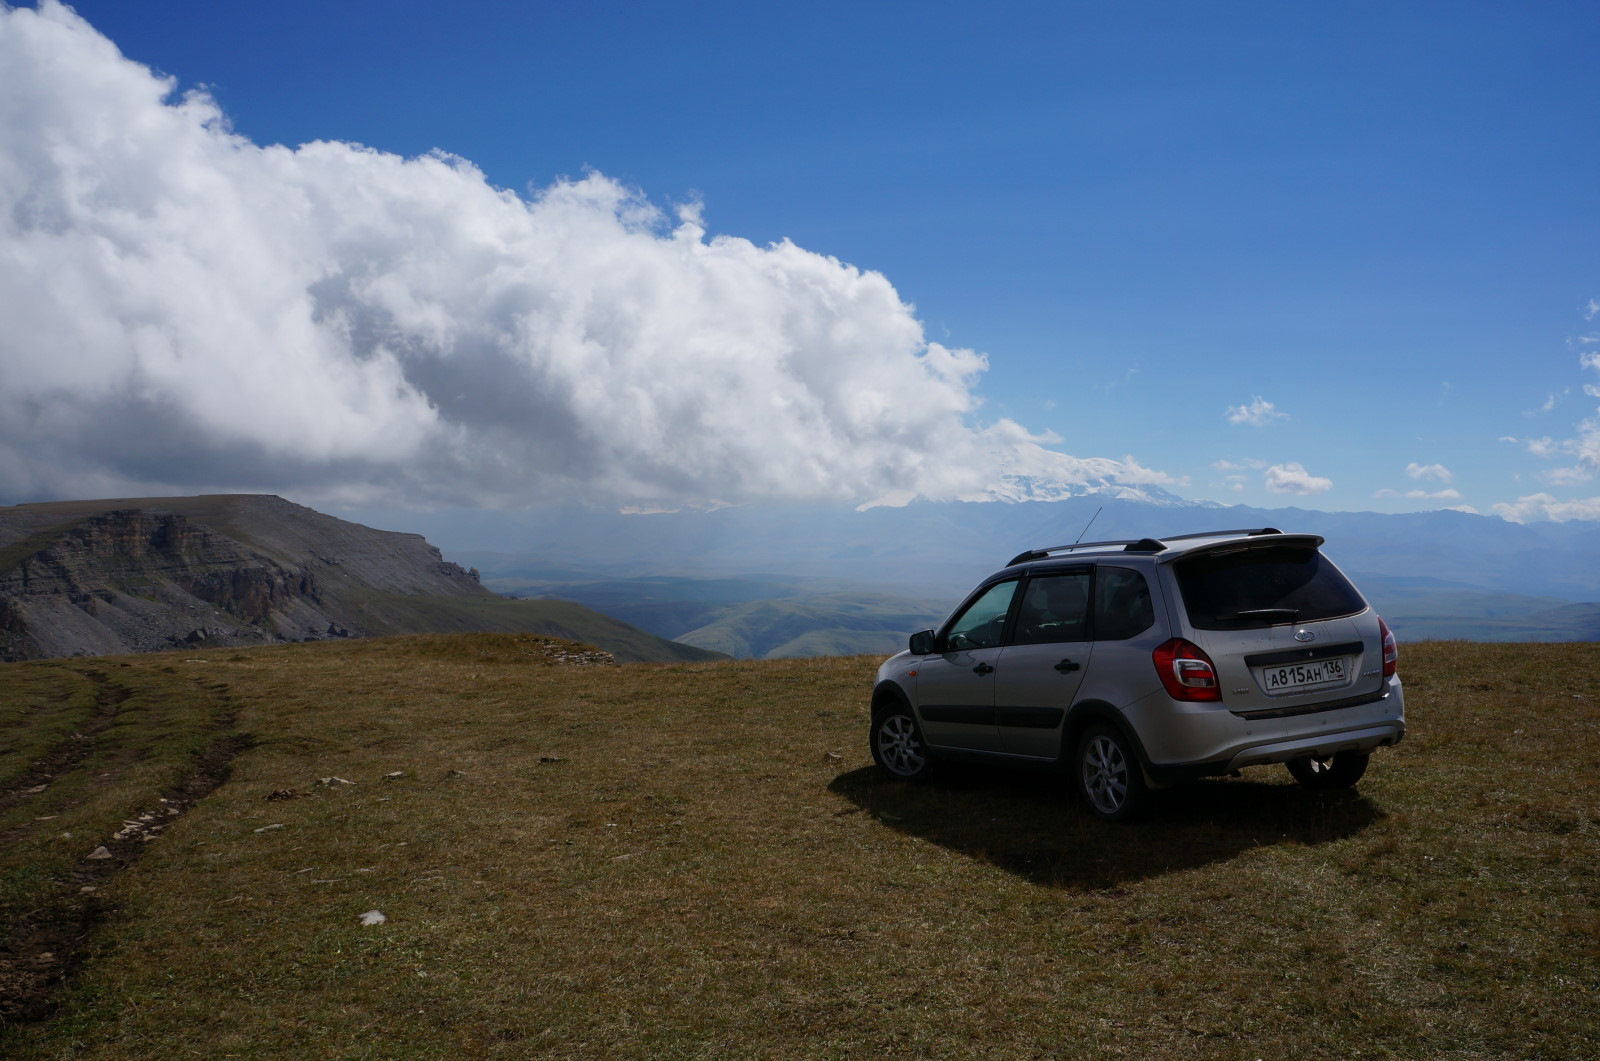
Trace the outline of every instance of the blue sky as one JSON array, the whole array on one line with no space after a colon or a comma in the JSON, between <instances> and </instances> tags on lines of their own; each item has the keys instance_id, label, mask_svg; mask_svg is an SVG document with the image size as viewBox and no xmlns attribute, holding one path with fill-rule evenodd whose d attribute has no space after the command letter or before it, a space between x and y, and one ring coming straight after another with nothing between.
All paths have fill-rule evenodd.
<instances>
[{"instance_id":1,"label":"blue sky","mask_svg":"<svg viewBox=\"0 0 1600 1061\"><path fill-rule=\"evenodd\" d=\"M342 3L249 5L86 0L73 8L131 60L208 91L237 134L256 145L351 141L410 159L436 149L470 160L491 184L532 198L559 180L598 172L665 211L696 202L707 240L727 234L763 247L779 241L885 276L934 342L987 356L963 420L978 429L1006 419L1075 459L1132 459L1179 495L1259 505L1395 511L1464 505L1485 513L1600 518L1599 364L1581 360L1600 351L1600 240L1593 200L1600 153L1600 7L1590 3L1363 3L891 4Z\"/></svg>"}]
</instances>

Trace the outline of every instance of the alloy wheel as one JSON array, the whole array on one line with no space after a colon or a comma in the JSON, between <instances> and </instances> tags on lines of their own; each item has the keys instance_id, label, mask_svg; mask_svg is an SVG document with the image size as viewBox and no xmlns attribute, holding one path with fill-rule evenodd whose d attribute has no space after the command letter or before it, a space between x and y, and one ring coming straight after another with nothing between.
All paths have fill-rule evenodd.
<instances>
[{"instance_id":1,"label":"alloy wheel","mask_svg":"<svg viewBox=\"0 0 1600 1061\"><path fill-rule=\"evenodd\" d=\"M877 745L881 761L885 768L894 774L903 777L912 777L921 773L926 767L926 758L922 751L921 744L914 720L903 713L885 717L879 725L877 733Z\"/></svg>"},{"instance_id":2,"label":"alloy wheel","mask_svg":"<svg viewBox=\"0 0 1600 1061\"><path fill-rule=\"evenodd\" d=\"M1082 756L1083 790L1096 811L1106 815L1116 814L1123 806L1128 796L1129 776L1129 764L1120 746L1108 735L1101 734L1093 737L1085 745Z\"/></svg>"}]
</instances>

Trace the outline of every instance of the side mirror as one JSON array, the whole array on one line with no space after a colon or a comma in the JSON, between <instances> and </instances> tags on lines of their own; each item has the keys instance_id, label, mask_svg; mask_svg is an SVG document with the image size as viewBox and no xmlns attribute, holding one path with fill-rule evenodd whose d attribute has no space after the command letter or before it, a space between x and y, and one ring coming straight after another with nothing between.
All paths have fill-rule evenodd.
<instances>
[{"instance_id":1,"label":"side mirror","mask_svg":"<svg viewBox=\"0 0 1600 1061\"><path fill-rule=\"evenodd\" d=\"M933 655L936 650L935 633L931 630L925 630L911 635L909 642L909 651L915 655Z\"/></svg>"}]
</instances>

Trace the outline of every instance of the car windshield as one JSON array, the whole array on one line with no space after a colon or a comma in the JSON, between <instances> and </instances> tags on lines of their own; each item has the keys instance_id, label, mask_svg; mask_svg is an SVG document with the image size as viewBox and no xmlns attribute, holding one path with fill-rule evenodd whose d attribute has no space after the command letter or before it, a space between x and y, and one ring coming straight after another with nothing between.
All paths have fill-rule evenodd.
<instances>
[{"instance_id":1,"label":"car windshield","mask_svg":"<svg viewBox=\"0 0 1600 1061\"><path fill-rule=\"evenodd\" d=\"M1210 552L1175 563L1175 571L1190 623L1194 628L1221 630L1310 622L1354 614L1367 607L1357 591L1342 574L1315 549L1286 546L1269 546L1217 553Z\"/></svg>"}]
</instances>

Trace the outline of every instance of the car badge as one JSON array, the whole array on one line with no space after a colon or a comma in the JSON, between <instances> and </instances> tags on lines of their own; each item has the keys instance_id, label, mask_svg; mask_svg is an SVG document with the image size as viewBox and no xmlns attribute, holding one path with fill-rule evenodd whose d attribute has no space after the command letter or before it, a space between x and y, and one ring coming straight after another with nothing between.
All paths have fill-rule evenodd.
<instances>
[{"instance_id":1,"label":"car badge","mask_svg":"<svg viewBox=\"0 0 1600 1061\"><path fill-rule=\"evenodd\" d=\"M1317 635L1315 631L1305 628L1300 628L1295 630L1293 637L1297 642L1309 642L1315 640Z\"/></svg>"}]
</instances>

